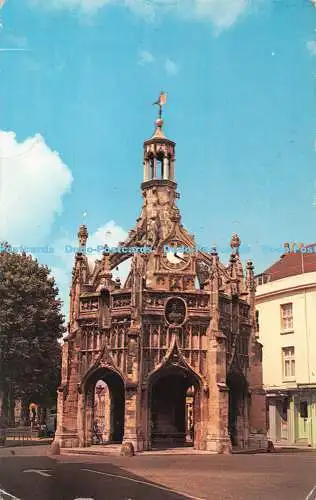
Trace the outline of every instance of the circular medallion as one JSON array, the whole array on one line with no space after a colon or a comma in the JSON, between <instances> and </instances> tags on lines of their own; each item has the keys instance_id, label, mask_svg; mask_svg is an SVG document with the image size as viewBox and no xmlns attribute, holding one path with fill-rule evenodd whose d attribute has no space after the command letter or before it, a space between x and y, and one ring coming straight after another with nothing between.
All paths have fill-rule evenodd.
<instances>
[{"instance_id":1,"label":"circular medallion","mask_svg":"<svg viewBox=\"0 0 316 500\"><path fill-rule=\"evenodd\" d=\"M181 299L176 297L168 300L165 307L165 318L169 325L175 326L179 326L183 324L185 320L186 316L186 303Z\"/></svg>"}]
</instances>

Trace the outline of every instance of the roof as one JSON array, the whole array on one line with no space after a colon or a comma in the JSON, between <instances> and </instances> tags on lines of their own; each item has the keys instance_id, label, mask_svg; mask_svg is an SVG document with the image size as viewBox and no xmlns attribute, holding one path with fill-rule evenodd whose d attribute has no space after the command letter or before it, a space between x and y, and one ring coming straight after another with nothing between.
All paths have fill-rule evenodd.
<instances>
[{"instance_id":1,"label":"roof","mask_svg":"<svg viewBox=\"0 0 316 500\"><path fill-rule=\"evenodd\" d=\"M262 273L262 275L267 275L268 281L273 281L288 277L311 272L316 272L316 252L310 253L308 251L311 247L310 245L308 249L306 246L307 252L295 252L287 253L281 256L280 259ZM316 250L316 243L315 248Z\"/></svg>"}]
</instances>

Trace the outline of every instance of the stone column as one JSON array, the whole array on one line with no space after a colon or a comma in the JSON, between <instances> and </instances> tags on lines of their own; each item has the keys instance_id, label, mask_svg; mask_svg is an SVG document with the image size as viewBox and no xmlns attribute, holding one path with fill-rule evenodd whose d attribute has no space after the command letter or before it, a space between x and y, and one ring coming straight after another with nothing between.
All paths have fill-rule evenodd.
<instances>
[{"instance_id":1,"label":"stone column","mask_svg":"<svg viewBox=\"0 0 316 500\"><path fill-rule=\"evenodd\" d=\"M208 406L208 390L204 387L198 387L200 388L195 388L195 392L193 402L193 416L194 432L193 441L194 449L202 450L206 450L206 435L208 431L208 413L209 415Z\"/></svg>"},{"instance_id":2,"label":"stone column","mask_svg":"<svg viewBox=\"0 0 316 500\"><path fill-rule=\"evenodd\" d=\"M85 411L85 399L84 394L81 393L83 392L79 392L78 399L78 403L77 424L79 442L79 447L84 447L86 443L85 442L85 417L84 419Z\"/></svg>"},{"instance_id":3,"label":"stone column","mask_svg":"<svg viewBox=\"0 0 316 500\"><path fill-rule=\"evenodd\" d=\"M169 161L169 180L174 181L174 160L170 158Z\"/></svg>"},{"instance_id":4,"label":"stone column","mask_svg":"<svg viewBox=\"0 0 316 500\"><path fill-rule=\"evenodd\" d=\"M140 419L138 399L140 398L139 383L139 363L140 355L139 351L140 347L140 331L139 326L134 324L129 330L127 334L128 341L127 364L127 373L128 377L125 388L125 418L123 443L132 443L135 451L141 451L143 448L143 440L140 439L139 432L139 425ZM134 315L137 316L137 311L140 306L137 302L137 292L139 292L139 288L135 285L135 289L133 292L135 304L135 308Z\"/></svg>"},{"instance_id":5,"label":"stone column","mask_svg":"<svg viewBox=\"0 0 316 500\"><path fill-rule=\"evenodd\" d=\"M149 181L150 179L150 173L149 169L150 170L149 162L150 161L146 160L144 162L144 182Z\"/></svg>"},{"instance_id":6,"label":"stone column","mask_svg":"<svg viewBox=\"0 0 316 500\"><path fill-rule=\"evenodd\" d=\"M229 393L229 390L226 384L226 348L222 338L214 339L210 340L210 345L208 353L209 379L209 394L208 407L209 411L208 420L208 427L206 439L206 449L209 451L214 451L218 453L231 453L231 445L228 430Z\"/></svg>"},{"instance_id":7,"label":"stone column","mask_svg":"<svg viewBox=\"0 0 316 500\"><path fill-rule=\"evenodd\" d=\"M84 437L85 446L91 446L93 443L93 429L94 407L94 390L90 389L86 396L85 401L85 423L84 430L85 428Z\"/></svg>"},{"instance_id":8,"label":"stone column","mask_svg":"<svg viewBox=\"0 0 316 500\"><path fill-rule=\"evenodd\" d=\"M139 436L140 446L144 450L149 450L151 447L151 410L149 390L151 389L147 386L141 390L138 409L139 413L139 419L140 423Z\"/></svg>"},{"instance_id":9,"label":"stone column","mask_svg":"<svg viewBox=\"0 0 316 500\"><path fill-rule=\"evenodd\" d=\"M169 178L169 161L168 157L164 157L163 162L163 178L164 180L168 180Z\"/></svg>"},{"instance_id":10,"label":"stone column","mask_svg":"<svg viewBox=\"0 0 316 500\"><path fill-rule=\"evenodd\" d=\"M60 436L62 435L64 424L63 420L64 412L64 393L62 388L59 388L57 394L57 425L55 437L55 440L59 441Z\"/></svg>"},{"instance_id":11,"label":"stone column","mask_svg":"<svg viewBox=\"0 0 316 500\"><path fill-rule=\"evenodd\" d=\"M139 448L137 436L137 388L132 386L127 386L125 393L125 413L124 436L123 443L132 443L135 451L140 451Z\"/></svg>"}]
</instances>

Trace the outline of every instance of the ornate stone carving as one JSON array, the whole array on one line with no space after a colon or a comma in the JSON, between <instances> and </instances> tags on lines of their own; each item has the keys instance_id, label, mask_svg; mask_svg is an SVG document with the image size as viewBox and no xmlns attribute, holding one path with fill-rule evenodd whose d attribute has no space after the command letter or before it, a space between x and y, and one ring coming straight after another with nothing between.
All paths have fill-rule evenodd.
<instances>
[{"instance_id":1,"label":"ornate stone carving","mask_svg":"<svg viewBox=\"0 0 316 500\"><path fill-rule=\"evenodd\" d=\"M88 298L90 297L86 298L81 298L80 303L80 312L88 312L97 311L99 306L98 301L98 297L94 297Z\"/></svg>"},{"instance_id":2,"label":"ornate stone carving","mask_svg":"<svg viewBox=\"0 0 316 500\"><path fill-rule=\"evenodd\" d=\"M113 295L112 298L112 306L114 309L119 308L126 307L130 306L131 302L131 298L130 294L123 294L121 295Z\"/></svg>"},{"instance_id":3,"label":"ornate stone carving","mask_svg":"<svg viewBox=\"0 0 316 500\"><path fill-rule=\"evenodd\" d=\"M177 298L173 298L169 300L168 301L165 307L165 317L167 322L171 325L180 325L184 323L186 316L186 307L185 302L181 299Z\"/></svg>"}]
</instances>

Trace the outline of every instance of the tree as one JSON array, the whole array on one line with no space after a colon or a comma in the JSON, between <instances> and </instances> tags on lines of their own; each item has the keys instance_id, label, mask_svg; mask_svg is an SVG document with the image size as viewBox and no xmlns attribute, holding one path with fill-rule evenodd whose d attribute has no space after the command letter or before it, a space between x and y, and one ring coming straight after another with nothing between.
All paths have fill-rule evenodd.
<instances>
[{"instance_id":1,"label":"tree","mask_svg":"<svg viewBox=\"0 0 316 500\"><path fill-rule=\"evenodd\" d=\"M32 399L39 404L49 404L55 397L59 377L61 349L58 341L64 333L64 318L61 312L61 302L58 296L58 290L47 266L40 265L37 260L25 254L18 254L11 251L10 247L7 245L0 253L0 414L11 420L15 399L20 398L26 401Z\"/></svg>"}]
</instances>

